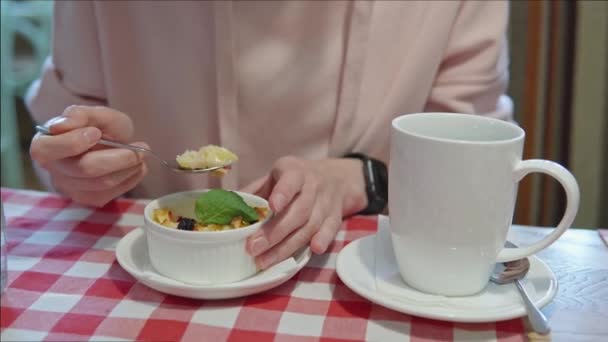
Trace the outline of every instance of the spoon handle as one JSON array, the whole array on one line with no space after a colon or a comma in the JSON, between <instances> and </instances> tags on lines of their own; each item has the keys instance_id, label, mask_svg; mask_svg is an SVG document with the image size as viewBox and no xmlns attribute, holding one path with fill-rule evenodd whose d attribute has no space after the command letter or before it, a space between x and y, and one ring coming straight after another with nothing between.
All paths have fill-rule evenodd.
<instances>
[{"instance_id":1,"label":"spoon handle","mask_svg":"<svg viewBox=\"0 0 608 342\"><path fill-rule=\"evenodd\" d=\"M151 153L151 151L145 148L133 145L120 143L115 141L104 139L99 139L98 144L114 147L127 149L140 152ZM47 127L37 125L36 129L39 133L47 135L52 135Z\"/></svg>"},{"instance_id":2,"label":"spoon handle","mask_svg":"<svg viewBox=\"0 0 608 342\"><path fill-rule=\"evenodd\" d=\"M529 320L532 327L535 332L542 334L547 334L551 331L547 320L543 313L536 307L529 297L525 289L519 280L515 281L517 287L523 298L526 308L528 315Z\"/></svg>"}]
</instances>

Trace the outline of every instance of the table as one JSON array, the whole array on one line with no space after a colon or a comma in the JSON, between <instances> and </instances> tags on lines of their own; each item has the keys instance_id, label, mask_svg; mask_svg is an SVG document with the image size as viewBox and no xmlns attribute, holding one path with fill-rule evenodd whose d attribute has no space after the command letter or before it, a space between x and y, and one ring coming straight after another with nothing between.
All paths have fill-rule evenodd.
<instances>
[{"instance_id":1,"label":"table","mask_svg":"<svg viewBox=\"0 0 608 342\"><path fill-rule=\"evenodd\" d=\"M49 193L9 189L2 189L1 193L8 222L9 276L8 287L1 300L1 341L116 341L120 340L189 341L258 341L336 341L340 340L401 341L471 341L522 341L533 339L535 335L527 332L527 322L522 318L488 324L461 324L418 318L386 309L361 298L341 283L335 272L336 255L349 242L372 233L376 230L376 218L356 217L347 221L327 254L313 257L306 267L284 284L267 292L243 298L215 301L194 300L162 294L137 282L119 266L114 257L114 249L120 238L143 222L142 215L146 200L119 199L100 209L82 207L65 198ZM554 301L543 310L551 321L553 340L574 341L608 341L608 248L594 231L571 229L551 247L540 253L540 257L548 263L559 279L559 291ZM512 230L510 238L517 243L528 243L548 233L547 229L517 226Z\"/></svg>"}]
</instances>

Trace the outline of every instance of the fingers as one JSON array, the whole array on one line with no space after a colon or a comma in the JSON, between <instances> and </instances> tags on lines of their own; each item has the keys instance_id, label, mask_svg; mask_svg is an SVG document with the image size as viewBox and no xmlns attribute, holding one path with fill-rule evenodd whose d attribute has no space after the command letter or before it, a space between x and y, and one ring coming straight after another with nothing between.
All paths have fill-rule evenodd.
<instances>
[{"instance_id":1,"label":"fingers","mask_svg":"<svg viewBox=\"0 0 608 342\"><path fill-rule=\"evenodd\" d=\"M301 191L292 203L288 205L285 211L273 217L262 229L257 232L248 240L247 249L252 256L257 256L276 245L292 232L303 225L313 217L319 217L320 213L313 215L312 214L317 188L316 182L311 180L305 183Z\"/></svg>"},{"instance_id":2,"label":"fingers","mask_svg":"<svg viewBox=\"0 0 608 342\"><path fill-rule=\"evenodd\" d=\"M313 236L310 244L312 251L316 254L322 254L326 251L329 246L333 241L336 235L342 226L342 222L341 213L336 212L332 215L328 216L318 230Z\"/></svg>"},{"instance_id":3,"label":"fingers","mask_svg":"<svg viewBox=\"0 0 608 342\"><path fill-rule=\"evenodd\" d=\"M342 223L342 209L349 182L342 173L342 164L338 165L330 160L326 160L324 165L291 157L284 157L275 163L269 177L262 178L257 180L246 187L247 191L254 191L258 194L268 195L270 207L276 215L266 223L264 227L249 238L246 247L249 254L255 257L257 266L261 269L267 268L276 263L289 257L300 248L310 245L315 253L324 253L333 240ZM355 165L359 171L360 165Z\"/></svg>"},{"instance_id":4,"label":"fingers","mask_svg":"<svg viewBox=\"0 0 608 342\"><path fill-rule=\"evenodd\" d=\"M107 149L91 150L77 156L65 158L49 163L46 167L49 171L55 188L79 203L91 206L102 206L117 197L134 188L143 178L147 172L147 168L143 160L143 156L130 150L113 148ZM148 146L142 142L133 144L144 147Z\"/></svg>"},{"instance_id":5,"label":"fingers","mask_svg":"<svg viewBox=\"0 0 608 342\"><path fill-rule=\"evenodd\" d=\"M275 213L281 212L295 197L303 186L304 180L304 174L302 171L302 162L298 159L294 157L283 157L276 162L273 167L270 176L261 177L244 188L243 191L256 194L261 197L268 199L270 207Z\"/></svg>"},{"instance_id":6,"label":"fingers","mask_svg":"<svg viewBox=\"0 0 608 342\"><path fill-rule=\"evenodd\" d=\"M317 254L321 254L325 252L342 226L342 221L340 207L335 205L328 211L326 210L329 206L320 202L318 202L306 224L296 229L289 235L283 238L281 242L275 245L271 248L256 256L256 265L261 269L265 269L285 259L290 257L299 249L310 244L312 251Z\"/></svg>"},{"instance_id":7,"label":"fingers","mask_svg":"<svg viewBox=\"0 0 608 342\"><path fill-rule=\"evenodd\" d=\"M129 139L133 132L133 125L132 121L126 114L107 107L95 106L74 106L67 107L61 116L52 119L45 124L51 131L53 135L61 134L75 129L89 126L96 127L102 131L105 137L123 142Z\"/></svg>"},{"instance_id":8,"label":"fingers","mask_svg":"<svg viewBox=\"0 0 608 342\"><path fill-rule=\"evenodd\" d=\"M30 154L33 160L37 161L42 167L53 161L69 157L80 155L95 145L101 137L102 134L100 130L94 127L86 127L77 129L55 136L50 136L38 134L34 137L30 147Z\"/></svg>"},{"instance_id":9,"label":"fingers","mask_svg":"<svg viewBox=\"0 0 608 342\"><path fill-rule=\"evenodd\" d=\"M274 180L274 184L272 187L272 191L269 196L269 203L272 210L276 213L281 212L295 197L303 186L305 179L304 180L303 164L300 160L294 157L283 157L276 162L272 170L270 179Z\"/></svg>"},{"instance_id":10,"label":"fingers","mask_svg":"<svg viewBox=\"0 0 608 342\"><path fill-rule=\"evenodd\" d=\"M320 226L313 222L309 222L303 227L297 230L287 237L279 244L255 258L256 266L260 269L266 269L277 263L290 257L298 250L310 243L312 251L317 254L321 254L325 252L329 246L333 241L335 236L343 224L340 216L332 215L325 218Z\"/></svg>"},{"instance_id":11,"label":"fingers","mask_svg":"<svg viewBox=\"0 0 608 342\"><path fill-rule=\"evenodd\" d=\"M37 134L32 141L30 152L32 159L49 171L53 186L76 201L85 205L100 206L134 188L148 172L141 154L126 149L106 148L97 145L101 136L120 141L128 141L133 132L133 124L130 118L125 114L107 107L70 106L59 116L45 123L52 135ZM135 145L147 147L143 142Z\"/></svg>"},{"instance_id":12,"label":"fingers","mask_svg":"<svg viewBox=\"0 0 608 342\"><path fill-rule=\"evenodd\" d=\"M63 114L50 120L45 124L51 131L51 136L37 134L32 141L30 148L31 157L43 167L53 161L79 155L95 146L100 138L104 136L122 141L127 139L133 134L133 123L127 115L118 111L105 107L71 106L65 109Z\"/></svg>"},{"instance_id":13,"label":"fingers","mask_svg":"<svg viewBox=\"0 0 608 342\"><path fill-rule=\"evenodd\" d=\"M115 172L97 177L91 178L80 178L71 176L67 176L63 174L57 174L54 181L62 184L62 187L70 189L78 189L78 191L87 192L103 192L119 186L126 180L139 173L144 166L140 163L135 166Z\"/></svg>"},{"instance_id":14,"label":"fingers","mask_svg":"<svg viewBox=\"0 0 608 342\"><path fill-rule=\"evenodd\" d=\"M257 256L255 259L256 266L261 270L266 269L277 263L290 257L299 249L307 245L310 240L312 233L311 229L298 229L290 235L281 243L261 255Z\"/></svg>"},{"instance_id":15,"label":"fingers","mask_svg":"<svg viewBox=\"0 0 608 342\"><path fill-rule=\"evenodd\" d=\"M142 163L135 173L121 182L121 183L116 186L107 189L103 191L88 191L76 190L69 188L65 188L66 184L55 185L59 190L65 193L78 203L85 205L97 207L101 207L116 198L131 190L144 178L147 173L147 168L144 162Z\"/></svg>"},{"instance_id":16,"label":"fingers","mask_svg":"<svg viewBox=\"0 0 608 342\"><path fill-rule=\"evenodd\" d=\"M53 172L70 177L81 178L95 178L107 175L123 170L130 169L142 163L144 155L127 149L109 148L94 151L90 151L80 156L58 160L48 168ZM147 147L147 144L141 142L132 144L143 147Z\"/></svg>"},{"instance_id":17,"label":"fingers","mask_svg":"<svg viewBox=\"0 0 608 342\"><path fill-rule=\"evenodd\" d=\"M248 193L254 194L263 198L267 198L270 194L271 186L269 182L270 178L267 174L266 176L261 177L249 184L242 188L240 191Z\"/></svg>"},{"instance_id":18,"label":"fingers","mask_svg":"<svg viewBox=\"0 0 608 342\"><path fill-rule=\"evenodd\" d=\"M272 210L276 213L281 212L295 197L303 186L304 180L304 176L302 173L295 170L290 170L281 175L276 182L269 197L269 203Z\"/></svg>"}]
</instances>

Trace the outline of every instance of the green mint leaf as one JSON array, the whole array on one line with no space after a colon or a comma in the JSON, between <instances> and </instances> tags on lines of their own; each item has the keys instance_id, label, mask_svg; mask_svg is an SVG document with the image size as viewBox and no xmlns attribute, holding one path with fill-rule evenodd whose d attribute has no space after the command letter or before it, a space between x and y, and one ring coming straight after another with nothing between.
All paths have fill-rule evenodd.
<instances>
[{"instance_id":1,"label":"green mint leaf","mask_svg":"<svg viewBox=\"0 0 608 342\"><path fill-rule=\"evenodd\" d=\"M234 192L221 189L213 189L202 194L195 202L195 213L199 221L203 224L214 224L225 225L230 223L233 218L240 216L244 221L253 222L259 220L258 213L251 207L245 203L241 196Z\"/></svg>"}]
</instances>

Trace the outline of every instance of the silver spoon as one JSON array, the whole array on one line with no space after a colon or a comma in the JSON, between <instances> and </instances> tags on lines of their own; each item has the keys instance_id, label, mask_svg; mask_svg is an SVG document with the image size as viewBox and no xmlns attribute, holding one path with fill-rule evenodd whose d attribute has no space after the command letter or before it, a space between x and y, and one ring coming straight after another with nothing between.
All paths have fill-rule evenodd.
<instances>
[{"instance_id":1,"label":"silver spoon","mask_svg":"<svg viewBox=\"0 0 608 342\"><path fill-rule=\"evenodd\" d=\"M203 173L210 172L224 168L231 165L216 166L208 168L204 168L190 169L183 168L174 160L167 161L156 154L149 149L133 145L120 143L115 141L104 139L100 139L97 143L102 145L120 148L128 149L133 151L146 153L152 156L159 161L166 167L176 172L189 173ZM50 131L47 127L37 125L36 130L40 133L46 135L52 135Z\"/></svg>"},{"instance_id":2,"label":"silver spoon","mask_svg":"<svg viewBox=\"0 0 608 342\"><path fill-rule=\"evenodd\" d=\"M529 270L530 264L528 259L524 258L504 263L497 263L491 278L491 281L500 285L514 282L524 301L529 320L533 330L540 334L548 334L550 330L547 319L544 315L535 305L531 300L522 284L519 280L523 278ZM507 241L505 245L507 247L516 247L515 245Z\"/></svg>"}]
</instances>

